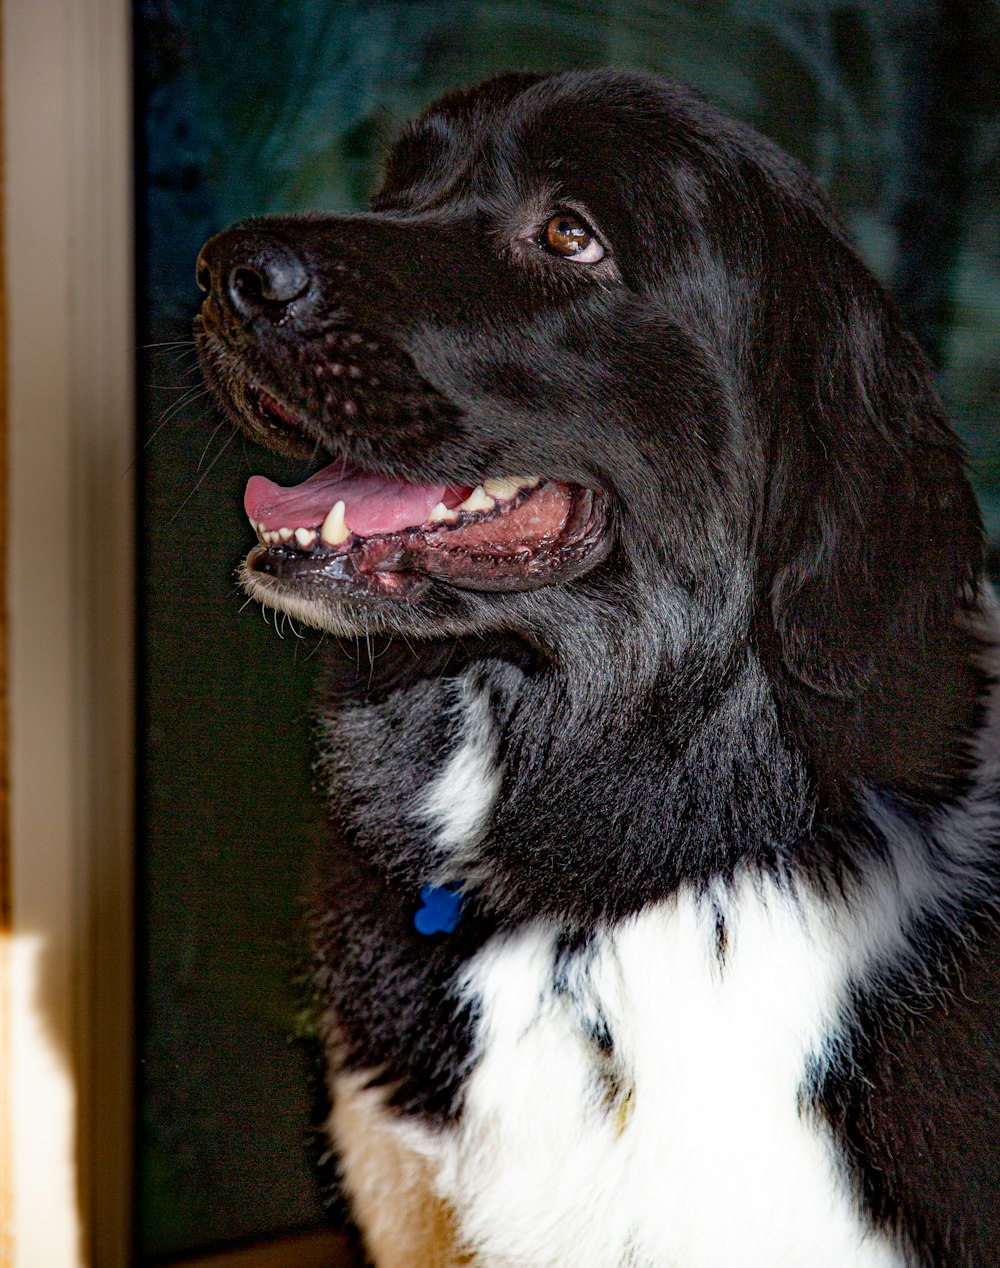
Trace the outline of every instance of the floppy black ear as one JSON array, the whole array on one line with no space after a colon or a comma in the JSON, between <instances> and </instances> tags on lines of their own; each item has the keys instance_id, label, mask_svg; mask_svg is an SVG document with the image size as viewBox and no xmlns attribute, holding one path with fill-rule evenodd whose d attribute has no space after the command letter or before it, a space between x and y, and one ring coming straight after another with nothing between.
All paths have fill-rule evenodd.
<instances>
[{"instance_id":1,"label":"floppy black ear","mask_svg":"<svg viewBox=\"0 0 1000 1268\"><path fill-rule=\"evenodd\" d=\"M921 658L921 647L953 623L957 605L968 600L982 564L983 543L979 513L964 468L962 452L933 389L928 364L912 338L903 331L879 287L853 259L837 284L824 289L796 313L797 328L788 327L782 380L791 387L777 429L768 533L773 534L770 610L784 665L800 682L825 695L847 698L861 693L880 666Z\"/></svg>"}]
</instances>

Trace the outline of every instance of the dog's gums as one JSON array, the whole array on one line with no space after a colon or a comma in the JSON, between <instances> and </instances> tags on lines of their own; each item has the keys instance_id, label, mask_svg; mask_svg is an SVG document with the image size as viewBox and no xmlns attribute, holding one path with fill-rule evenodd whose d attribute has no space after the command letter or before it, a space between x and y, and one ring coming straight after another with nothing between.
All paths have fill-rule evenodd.
<instances>
[{"instance_id":1,"label":"dog's gums","mask_svg":"<svg viewBox=\"0 0 1000 1268\"><path fill-rule=\"evenodd\" d=\"M433 582L482 593L529 591L578 576L606 558L612 545L610 499L602 490L562 479L506 474L487 477L475 484L441 480L428 483L378 469L384 462L363 465L339 457L296 486L283 487L262 476L250 477L243 506L260 543L245 559L244 580L262 600L282 608L286 597L297 617L326 626L327 601L358 599L420 600ZM243 425L270 447L289 453L316 452L308 418L250 380L244 383L237 363L229 367L226 396ZM352 400L338 400L342 416Z\"/></svg>"},{"instance_id":2,"label":"dog's gums","mask_svg":"<svg viewBox=\"0 0 1000 1268\"><path fill-rule=\"evenodd\" d=\"M250 478L243 503L261 544L248 558L247 569L285 581L306 580L312 586L342 586L397 598L413 598L422 591L420 574L482 591L531 589L575 574L600 552L606 539L604 501L590 490L560 481L511 476L487 479L475 487L441 484L418 485L351 469L336 461L294 488L284 488L258 475Z\"/></svg>"}]
</instances>

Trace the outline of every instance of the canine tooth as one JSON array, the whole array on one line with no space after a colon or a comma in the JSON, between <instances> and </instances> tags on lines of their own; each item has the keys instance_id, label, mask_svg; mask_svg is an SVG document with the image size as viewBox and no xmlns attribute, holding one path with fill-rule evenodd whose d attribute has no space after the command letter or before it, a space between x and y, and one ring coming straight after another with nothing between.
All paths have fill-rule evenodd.
<instances>
[{"instance_id":1,"label":"canine tooth","mask_svg":"<svg viewBox=\"0 0 1000 1268\"><path fill-rule=\"evenodd\" d=\"M434 523L439 522L453 522L459 518L458 511L450 509L442 502L439 502L431 511L428 517L428 522Z\"/></svg>"},{"instance_id":2,"label":"canine tooth","mask_svg":"<svg viewBox=\"0 0 1000 1268\"><path fill-rule=\"evenodd\" d=\"M333 506L327 515L321 527L320 536L323 542L328 545L337 546L344 543L351 536L351 530L347 527L345 519L345 504L344 500L338 500Z\"/></svg>"},{"instance_id":3,"label":"canine tooth","mask_svg":"<svg viewBox=\"0 0 1000 1268\"><path fill-rule=\"evenodd\" d=\"M487 496L482 485L476 487L467 499L461 504L459 509L471 512L488 511L493 510L496 504L493 498Z\"/></svg>"},{"instance_id":4,"label":"canine tooth","mask_svg":"<svg viewBox=\"0 0 1000 1268\"><path fill-rule=\"evenodd\" d=\"M294 531L287 527L281 527L278 531L278 535L283 543L288 543L294 535Z\"/></svg>"},{"instance_id":5,"label":"canine tooth","mask_svg":"<svg viewBox=\"0 0 1000 1268\"><path fill-rule=\"evenodd\" d=\"M510 476L501 478L491 478L484 481L482 487L486 494L499 500L507 500L513 497L521 488L532 487L538 483L538 479L533 477L524 477Z\"/></svg>"},{"instance_id":6,"label":"canine tooth","mask_svg":"<svg viewBox=\"0 0 1000 1268\"><path fill-rule=\"evenodd\" d=\"M303 550L310 549L314 544L317 536L315 530L300 527L296 529L294 534L297 545Z\"/></svg>"}]
</instances>

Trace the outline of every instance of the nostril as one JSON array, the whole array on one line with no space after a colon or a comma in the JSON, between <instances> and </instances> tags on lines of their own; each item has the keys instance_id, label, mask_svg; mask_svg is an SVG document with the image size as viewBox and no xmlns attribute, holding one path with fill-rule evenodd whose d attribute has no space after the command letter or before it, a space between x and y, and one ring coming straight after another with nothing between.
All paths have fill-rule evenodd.
<instances>
[{"instance_id":1,"label":"nostril","mask_svg":"<svg viewBox=\"0 0 1000 1268\"><path fill-rule=\"evenodd\" d=\"M231 301L236 308L246 313L286 306L299 297L308 289L310 278L303 263L292 252L276 247L261 252L251 261L247 259L234 263L229 272L227 284Z\"/></svg>"},{"instance_id":2,"label":"nostril","mask_svg":"<svg viewBox=\"0 0 1000 1268\"><path fill-rule=\"evenodd\" d=\"M294 249L275 235L252 229L232 228L216 235L203 246L196 267L196 280L201 289L211 293L215 301L244 322L261 316L284 323L289 314L285 311L292 302L306 295L312 285L312 277L305 263Z\"/></svg>"},{"instance_id":3,"label":"nostril","mask_svg":"<svg viewBox=\"0 0 1000 1268\"><path fill-rule=\"evenodd\" d=\"M232 268L229 277L229 289L234 301L238 306L247 307L259 307L262 300L266 299L265 292L265 281L259 272L251 267L243 265Z\"/></svg>"}]
</instances>

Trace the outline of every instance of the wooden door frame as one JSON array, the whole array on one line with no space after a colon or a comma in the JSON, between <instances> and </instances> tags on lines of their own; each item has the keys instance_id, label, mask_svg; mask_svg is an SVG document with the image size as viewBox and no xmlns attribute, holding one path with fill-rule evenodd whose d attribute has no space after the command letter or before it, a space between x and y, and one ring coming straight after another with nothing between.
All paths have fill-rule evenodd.
<instances>
[{"instance_id":1,"label":"wooden door frame","mask_svg":"<svg viewBox=\"0 0 1000 1268\"><path fill-rule=\"evenodd\" d=\"M3 971L5 1102L3 1193L8 1218L0 1262L23 1268L81 1265L122 1268L131 1261L133 860L134 380L132 118L130 6L120 0L3 0L3 209L6 505L5 606L9 739L4 761L11 794L5 845Z\"/></svg>"}]
</instances>

